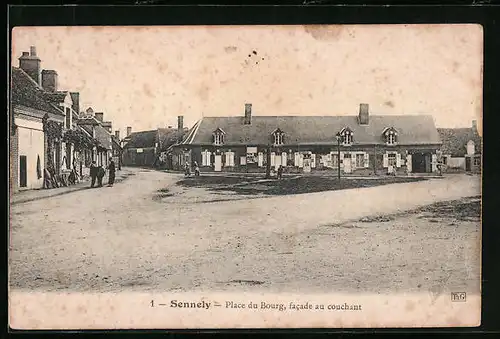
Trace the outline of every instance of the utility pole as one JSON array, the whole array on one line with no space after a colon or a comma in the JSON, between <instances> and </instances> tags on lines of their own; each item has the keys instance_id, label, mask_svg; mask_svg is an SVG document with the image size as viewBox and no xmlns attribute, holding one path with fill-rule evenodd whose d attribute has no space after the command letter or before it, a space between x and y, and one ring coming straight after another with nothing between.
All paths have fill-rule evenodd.
<instances>
[{"instance_id":1,"label":"utility pole","mask_svg":"<svg viewBox=\"0 0 500 339\"><path fill-rule=\"evenodd\" d=\"M340 133L337 133L336 137L337 141L337 154L338 156L337 160L338 177L339 182L341 177L340 170L340 160L341 162L340 155L340 142L341 138Z\"/></svg>"},{"instance_id":2,"label":"utility pole","mask_svg":"<svg viewBox=\"0 0 500 339\"><path fill-rule=\"evenodd\" d=\"M271 147L269 143L267 146L266 163L266 177L268 180L271 176Z\"/></svg>"}]
</instances>

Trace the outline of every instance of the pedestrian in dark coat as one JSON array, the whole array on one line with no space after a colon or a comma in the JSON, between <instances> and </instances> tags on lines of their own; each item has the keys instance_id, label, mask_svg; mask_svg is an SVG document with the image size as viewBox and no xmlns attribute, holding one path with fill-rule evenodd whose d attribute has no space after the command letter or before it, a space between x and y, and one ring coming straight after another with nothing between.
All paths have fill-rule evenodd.
<instances>
[{"instance_id":1,"label":"pedestrian in dark coat","mask_svg":"<svg viewBox=\"0 0 500 339\"><path fill-rule=\"evenodd\" d=\"M111 187L113 186L115 178L115 174L116 170L115 168L115 164L112 158L110 158L110 162L108 166L108 186Z\"/></svg>"},{"instance_id":2,"label":"pedestrian in dark coat","mask_svg":"<svg viewBox=\"0 0 500 339\"><path fill-rule=\"evenodd\" d=\"M90 166L91 185L91 187L94 187L98 172L98 168L95 162L96 161L93 161Z\"/></svg>"},{"instance_id":3,"label":"pedestrian in dark coat","mask_svg":"<svg viewBox=\"0 0 500 339\"><path fill-rule=\"evenodd\" d=\"M103 186L102 182L103 178L105 175L105 169L101 166L99 166L98 169L97 177L98 183L98 187L102 187Z\"/></svg>"},{"instance_id":4,"label":"pedestrian in dark coat","mask_svg":"<svg viewBox=\"0 0 500 339\"><path fill-rule=\"evenodd\" d=\"M277 171L277 177L278 179L282 179L283 171L284 170L282 165L280 165Z\"/></svg>"}]
</instances>

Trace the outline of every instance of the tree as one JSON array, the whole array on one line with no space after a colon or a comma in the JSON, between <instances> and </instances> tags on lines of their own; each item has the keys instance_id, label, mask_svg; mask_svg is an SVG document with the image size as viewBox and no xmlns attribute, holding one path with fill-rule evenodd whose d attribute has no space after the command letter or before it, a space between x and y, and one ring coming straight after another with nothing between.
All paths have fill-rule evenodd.
<instances>
[{"instance_id":1,"label":"tree","mask_svg":"<svg viewBox=\"0 0 500 339\"><path fill-rule=\"evenodd\" d=\"M47 164L55 169L54 160L52 155L53 151L54 143L58 141L62 138L62 132L63 130L62 125L63 124L56 121L50 120L47 113L42 120L43 126L43 130L46 137L47 143Z\"/></svg>"},{"instance_id":2,"label":"tree","mask_svg":"<svg viewBox=\"0 0 500 339\"><path fill-rule=\"evenodd\" d=\"M98 141L95 139L89 136L82 131L78 129L68 130L65 132L62 140L68 143L72 143L77 151L81 151L87 149L92 149L93 147L98 145Z\"/></svg>"}]
</instances>

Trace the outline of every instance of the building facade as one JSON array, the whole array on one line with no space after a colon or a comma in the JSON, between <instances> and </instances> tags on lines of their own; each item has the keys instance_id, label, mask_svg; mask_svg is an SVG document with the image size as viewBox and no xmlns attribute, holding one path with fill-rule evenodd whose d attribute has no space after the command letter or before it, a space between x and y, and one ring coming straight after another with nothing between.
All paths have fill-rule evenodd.
<instances>
[{"instance_id":1,"label":"building facade","mask_svg":"<svg viewBox=\"0 0 500 339\"><path fill-rule=\"evenodd\" d=\"M437 151L442 145L432 116L422 115L370 115L368 104L361 104L358 115L348 116L252 116L252 104L246 104L244 117L206 117L201 119L190 130L182 142L171 148L172 169L182 170L187 162L191 166L196 162L202 171L216 171L265 172L268 160L272 168L285 167L285 171L291 172L340 171L346 175L366 175L432 173L437 172Z\"/></svg>"},{"instance_id":2,"label":"building facade","mask_svg":"<svg viewBox=\"0 0 500 339\"><path fill-rule=\"evenodd\" d=\"M90 106L86 111L81 113L77 124L90 136L96 141L94 147L86 152L84 163L85 173L89 173L90 169L90 165L93 160L98 166L107 167L109 163L109 159L113 156L113 144L111 130L111 122L104 123L103 119L104 113L100 112L97 115Z\"/></svg>"},{"instance_id":3,"label":"building facade","mask_svg":"<svg viewBox=\"0 0 500 339\"><path fill-rule=\"evenodd\" d=\"M442 146L440 150L441 160L445 172L458 172L462 171L471 172L480 172L482 162L481 158L482 150L482 139L479 134L476 121L474 120L470 128L439 128L438 130L442 142Z\"/></svg>"},{"instance_id":4,"label":"building facade","mask_svg":"<svg viewBox=\"0 0 500 339\"><path fill-rule=\"evenodd\" d=\"M96 158L99 147L108 149L111 156L111 139L107 127L111 128L111 122L106 122L109 126L100 126L101 131L89 132L84 129L84 124L80 124L79 101L79 92L59 91L58 84L58 73L54 70L41 70L41 59L36 55L36 50L33 45L28 52L23 52L19 60L19 67L11 67L11 91L9 113L11 127L9 139L10 145L10 163L11 191L15 192L19 190L57 187L68 184L67 178L72 171L77 175L83 175L87 157L92 160L92 152L96 147Z\"/></svg>"},{"instance_id":5,"label":"building facade","mask_svg":"<svg viewBox=\"0 0 500 339\"><path fill-rule=\"evenodd\" d=\"M10 187L13 192L26 189L35 189L43 187L45 170L51 165L57 173L61 167L54 160L60 158L64 150L61 140L64 129L69 127L65 125L68 114L70 120L72 114L71 110L72 100L69 100L69 112L65 109L68 105L61 105L54 101L53 94L57 89L50 86L56 81L58 77L54 77L52 71L41 70L41 61L36 53L36 49L32 46L29 52L23 52L19 60L19 67L11 67L11 85L9 113L11 125L10 141L10 157L11 183Z\"/></svg>"},{"instance_id":6,"label":"building facade","mask_svg":"<svg viewBox=\"0 0 500 339\"><path fill-rule=\"evenodd\" d=\"M126 128L128 135L123 141L122 164L125 166L140 166L162 168L168 168L168 159L166 155L167 150L174 144L182 141L183 135L188 131L183 126L183 117L179 115L177 128L170 127L164 128L160 128L153 130L136 132L132 133L131 127Z\"/></svg>"}]
</instances>

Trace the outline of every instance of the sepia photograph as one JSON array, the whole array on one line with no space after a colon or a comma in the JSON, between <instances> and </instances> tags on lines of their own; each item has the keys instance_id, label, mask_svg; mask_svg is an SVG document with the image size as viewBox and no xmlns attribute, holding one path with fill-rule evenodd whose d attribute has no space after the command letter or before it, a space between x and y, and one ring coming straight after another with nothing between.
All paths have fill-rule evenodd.
<instances>
[{"instance_id":1,"label":"sepia photograph","mask_svg":"<svg viewBox=\"0 0 500 339\"><path fill-rule=\"evenodd\" d=\"M481 311L481 219L483 30L480 25L442 24L400 25L190 26L15 27L12 32L10 74L9 131L10 159L9 299L10 327L18 329L280 328L307 327L331 328L480 326Z\"/></svg>"}]
</instances>

